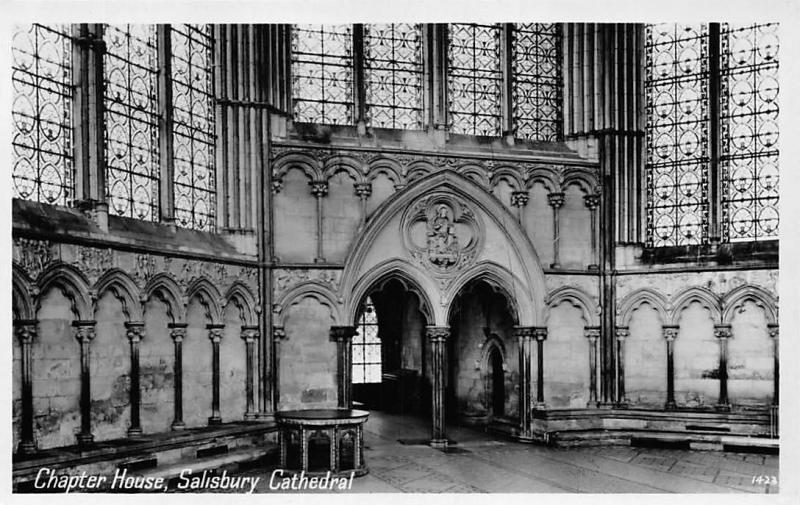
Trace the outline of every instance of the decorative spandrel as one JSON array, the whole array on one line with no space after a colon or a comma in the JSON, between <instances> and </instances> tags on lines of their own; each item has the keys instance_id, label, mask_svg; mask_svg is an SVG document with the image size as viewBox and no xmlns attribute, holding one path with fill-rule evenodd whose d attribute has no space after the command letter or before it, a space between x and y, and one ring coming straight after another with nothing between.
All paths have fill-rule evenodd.
<instances>
[{"instance_id":1,"label":"decorative spandrel","mask_svg":"<svg viewBox=\"0 0 800 505\"><path fill-rule=\"evenodd\" d=\"M659 24L648 26L646 32L646 71L645 84L647 123L646 132L647 151L648 227L649 246L691 245L705 242L708 234L708 212L707 183L709 159L708 146L708 41L706 25Z\"/></svg>"},{"instance_id":2,"label":"decorative spandrel","mask_svg":"<svg viewBox=\"0 0 800 505\"><path fill-rule=\"evenodd\" d=\"M501 102L503 77L501 67L501 29L499 25L449 24L448 64L448 94L451 131L459 134L494 136L501 134Z\"/></svg>"},{"instance_id":3,"label":"decorative spandrel","mask_svg":"<svg viewBox=\"0 0 800 505\"><path fill-rule=\"evenodd\" d=\"M71 80L72 40L69 35L69 25L46 25L34 24L14 27L12 49L12 80L13 92L12 115L12 195L17 198L52 204L67 205L73 196L72 109L73 90Z\"/></svg>"},{"instance_id":4,"label":"decorative spandrel","mask_svg":"<svg viewBox=\"0 0 800 505\"><path fill-rule=\"evenodd\" d=\"M513 29L512 50L512 74L513 78L512 99L512 107L516 137L539 141L556 141L561 137L562 114L562 54L561 50L562 36L560 26L556 24L540 24L516 24Z\"/></svg>"},{"instance_id":5,"label":"decorative spandrel","mask_svg":"<svg viewBox=\"0 0 800 505\"><path fill-rule=\"evenodd\" d=\"M174 200L176 222L179 226L207 231L214 231L216 210L215 117L213 86L213 35L211 25L185 25L172 25L171 36L171 76L173 107Z\"/></svg>"},{"instance_id":6,"label":"decorative spandrel","mask_svg":"<svg viewBox=\"0 0 800 505\"><path fill-rule=\"evenodd\" d=\"M410 129L421 129L423 109L423 70L422 31L420 25L410 24L366 24L364 28L364 70L367 116L371 126L383 128Z\"/></svg>"},{"instance_id":7,"label":"decorative spandrel","mask_svg":"<svg viewBox=\"0 0 800 505\"><path fill-rule=\"evenodd\" d=\"M156 25L133 25L105 25L104 38L107 50L104 60L105 90L105 153L107 172L107 192L110 212L117 215L147 220L158 220L159 142L158 62Z\"/></svg>"},{"instance_id":8,"label":"decorative spandrel","mask_svg":"<svg viewBox=\"0 0 800 505\"><path fill-rule=\"evenodd\" d=\"M778 211L778 111L778 25L774 24L736 25L723 24L721 28L721 95L720 99L721 149L721 166L723 182L723 228L724 238L731 241L758 240L778 237L779 216Z\"/></svg>"},{"instance_id":9,"label":"decorative spandrel","mask_svg":"<svg viewBox=\"0 0 800 505\"><path fill-rule=\"evenodd\" d=\"M316 25L292 25L291 38L292 60L291 64L292 78L292 91L294 119L300 122L331 124L352 124L354 103L353 90L353 64L352 25Z\"/></svg>"},{"instance_id":10,"label":"decorative spandrel","mask_svg":"<svg viewBox=\"0 0 800 505\"><path fill-rule=\"evenodd\" d=\"M410 206L402 218L402 226L405 245L412 257L422 266L432 271L433 275L446 276L467 266L474 261L482 245L483 234L481 221L477 218L472 209L459 199L448 195L434 195L423 199Z\"/></svg>"}]
</instances>

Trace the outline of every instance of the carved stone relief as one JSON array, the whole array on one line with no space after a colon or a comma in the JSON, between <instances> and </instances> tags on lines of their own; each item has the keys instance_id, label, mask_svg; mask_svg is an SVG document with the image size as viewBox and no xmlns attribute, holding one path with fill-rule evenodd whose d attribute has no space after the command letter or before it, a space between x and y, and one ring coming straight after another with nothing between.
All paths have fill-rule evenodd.
<instances>
[{"instance_id":1,"label":"carved stone relief","mask_svg":"<svg viewBox=\"0 0 800 505\"><path fill-rule=\"evenodd\" d=\"M14 239L14 260L26 271L30 278L35 280L42 272L54 259L52 249L52 243L48 241L36 240L21 238Z\"/></svg>"}]
</instances>

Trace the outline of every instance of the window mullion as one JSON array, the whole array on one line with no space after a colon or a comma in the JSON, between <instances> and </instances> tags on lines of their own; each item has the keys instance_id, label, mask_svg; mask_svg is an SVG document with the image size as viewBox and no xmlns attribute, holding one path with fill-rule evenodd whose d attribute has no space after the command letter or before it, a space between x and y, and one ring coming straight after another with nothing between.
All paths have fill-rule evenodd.
<instances>
[{"instance_id":1,"label":"window mullion","mask_svg":"<svg viewBox=\"0 0 800 505\"><path fill-rule=\"evenodd\" d=\"M710 23L709 28L709 158L709 238L712 244L720 242L722 234L722 181L719 156L720 150L720 79L721 75L720 68L720 23Z\"/></svg>"},{"instance_id":2,"label":"window mullion","mask_svg":"<svg viewBox=\"0 0 800 505\"><path fill-rule=\"evenodd\" d=\"M366 94L364 76L364 28L363 24L355 24L353 27L353 95L354 101L353 114L354 112L353 124L359 125L362 121L366 125L367 110L366 112Z\"/></svg>"},{"instance_id":3,"label":"window mullion","mask_svg":"<svg viewBox=\"0 0 800 505\"><path fill-rule=\"evenodd\" d=\"M159 126L160 156L159 160L161 177L159 185L160 221L164 223L171 224L175 222L174 203L174 166L173 143L173 117L171 79L172 74L171 67L171 40L170 25L160 25L158 31L158 40L159 80L158 87L160 110Z\"/></svg>"},{"instance_id":4,"label":"window mullion","mask_svg":"<svg viewBox=\"0 0 800 505\"><path fill-rule=\"evenodd\" d=\"M510 23L505 23L501 32L501 62L503 74L503 86L501 102L501 112L502 118L501 135L507 135L514 136L513 100L513 72L512 68L513 64L512 50L514 25Z\"/></svg>"}]
</instances>

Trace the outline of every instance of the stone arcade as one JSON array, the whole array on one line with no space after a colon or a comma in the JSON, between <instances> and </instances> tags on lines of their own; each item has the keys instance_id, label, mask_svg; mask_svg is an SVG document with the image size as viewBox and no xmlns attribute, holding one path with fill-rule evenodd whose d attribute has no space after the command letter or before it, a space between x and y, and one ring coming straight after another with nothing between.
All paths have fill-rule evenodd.
<instances>
[{"instance_id":1,"label":"stone arcade","mask_svg":"<svg viewBox=\"0 0 800 505\"><path fill-rule=\"evenodd\" d=\"M777 444L778 369L777 118L776 25L503 24L497 25L20 25L14 38L13 299L13 430L15 482L30 479L44 459L54 468L82 468L103 443L129 439L102 457L142 457L171 442L213 452L224 437L230 449L275 442L274 413L287 410L359 406L423 418L431 425L430 446L447 448L449 424L483 426L525 444L624 443L645 437L705 448ZM673 62L669 51L701 42L710 48L709 71L695 70L703 56ZM760 91L742 90L736 74L747 65L760 69ZM736 128L758 116L760 133L744 138Z\"/></svg>"}]
</instances>

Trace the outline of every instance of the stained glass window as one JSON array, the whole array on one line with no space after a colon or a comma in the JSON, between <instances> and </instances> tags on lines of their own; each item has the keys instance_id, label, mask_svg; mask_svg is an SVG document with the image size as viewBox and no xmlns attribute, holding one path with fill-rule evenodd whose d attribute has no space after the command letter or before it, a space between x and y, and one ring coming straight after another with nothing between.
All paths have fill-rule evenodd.
<instances>
[{"instance_id":1,"label":"stained glass window","mask_svg":"<svg viewBox=\"0 0 800 505\"><path fill-rule=\"evenodd\" d=\"M728 225L722 228L726 239L733 241L773 238L778 237L778 124L778 47L777 24L741 25L723 25L721 29L721 80L720 84L721 168L723 176L723 220Z\"/></svg>"},{"instance_id":2,"label":"stained glass window","mask_svg":"<svg viewBox=\"0 0 800 505\"><path fill-rule=\"evenodd\" d=\"M353 370L352 383L380 383L382 379L381 342L378 336L378 322L376 313L371 299L367 298L358 326L358 334L353 337L352 344L352 356Z\"/></svg>"},{"instance_id":3,"label":"stained glass window","mask_svg":"<svg viewBox=\"0 0 800 505\"><path fill-rule=\"evenodd\" d=\"M395 24L381 25L373 24L364 26L364 69L367 113L370 125L383 128L410 129L422 129L423 109L423 63L421 30L419 25L407 24Z\"/></svg>"},{"instance_id":4,"label":"stained glass window","mask_svg":"<svg viewBox=\"0 0 800 505\"><path fill-rule=\"evenodd\" d=\"M561 128L561 103L562 93L561 56L561 30L558 24L516 24L513 29L512 52L512 74L513 78L512 99L512 108L517 137L540 141L555 141L559 139Z\"/></svg>"},{"instance_id":5,"label":"stained glass window","mask_svg":"<svg viewBox=\"0 0 800 505\"><path fill-rule=\"evenodd\" d=\"M294 25L292 29L292 92L295 121L329 124L352 124L354 103L353 90L353 48L352 27L348 25Z\"/></svg>"},{"instance_id":6,"label":"stained glass window","mask_svg":"<svg viewBox=\"0 0 800 505\"><path fill-rule=\"evenodd\" d=\"M158 128L159 123L157 34L155 25L110 25L105 27L104 38L107 49L104 61L105 85L105 153L107 169L107 187L110 212L117 215L148 220L158 220L159 143Z\"/></svg>"},{"instance_id":7,"label":"stained glass window","mask_svg":"<svg viewBox=\"0 0 800 505\"><path fill-rule=\"evenodd\" d=\"M646 77L645 84L647 117L646 138L647 146L648 222L650 246L689 245L705 242L708 234L708 118L708 41L706 25L659 24L648 26L646 34Z\"/></svg>"},{"instance_id":8,"label":"stained glass window","mask_svg":"<svg viewBox=\"0 0 800 505\"><path fill-rule=\"evenodd\" d=\"M502 110L501 104L503 76L501 66L501 29L499 25L449 24L448 64L448 91L451 132L462 134L495 136L501 133Z\"/></svg>"},{"instance_id":9,"label":"stained glass window","mask_svg":"<svg viewBox=\"0 0 800 505\"><path fill-rule=\"evenodd\" d=\"M213 231L215 227L216 190L215 167L215 116L213 86L213 38L211 25L172 25L171 36L171 75L173 110L174 194L175 216L178 226L209 231Z\"/></svg>"},{"instance_id":10,"label":"stained glass window","mask_svg":"<svg viewBox=\"0 0 800 505\"><path fill-rule=\"evenodd\" d=\"M52 204L66 205L72 197L73 179L72 130L71 42L68 25L41 25L15 26L13 37L12 81L13 85L12 125L13 137L12 143L13 155L12 179L14 197Z\"/></svg>"}]
</instances>

